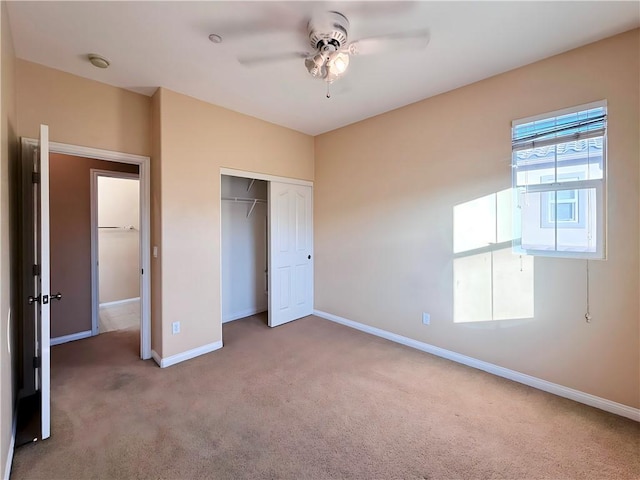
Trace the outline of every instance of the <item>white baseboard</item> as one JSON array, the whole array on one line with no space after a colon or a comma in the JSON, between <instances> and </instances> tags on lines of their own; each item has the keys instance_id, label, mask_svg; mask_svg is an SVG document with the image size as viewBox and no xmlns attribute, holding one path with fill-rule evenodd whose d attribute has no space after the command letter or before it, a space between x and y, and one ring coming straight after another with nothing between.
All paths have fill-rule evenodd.
<instances>
[{"instance_id":1,"label":"white baseboard","mask_svg":"<svg viewBox=\"0 0 640 480\"><path fill-rule=\"evenodd\" d=\"M223 316L222 323L226 323L229 322L267 311L267 307L262 307L260 308L256 308L248 309Z\"/></svg>"},{"instance_id":2,"label":"white baseboard","mask_svg":"<svg viewBox=\"0 0 640 480\"><path fill-rule=\"evenodd\" d=\"M105 307L118 305L135 302L140 300L140 297L137 297L133 298L128 298L126 299L109 302L101 303L100 302L99 307Z\"/></svg>"},{"instance_id":3,"label":"white baseboard","mask_svg":"<svg viewBox=\"0 0 640 480\"><path fill-rule=\"evenodd\" d=\"M222 348L223 344L222 340L209 344L174 355L168 357L162 358L153 350L151 351L152 357L161 368L165 368L201 355L209 353Z\"/></svg>"},{"instance_id":4,"label":"white baseboard","mask_svg":"<svg viewBox=\"0 0 640 480\"><path fill-rule=\"evenodd\" d=\"M50 345L53 346L65 343L90 337L93 335L91 330L86 331L80 332L68 335L53 338L52 337L50 341Z\"/></svg>"},{"instance_id":5,"label":"white baseboard","mask_svg":"<svg viewBox=\"0 0 640 480\"><path fill-rule=\"evenodd\" d=\"M640 409L632 407L599 397L502 367L419 341L360 323L322 311L314 310L314 315L394 342L444 358L517 382L615 414L640 422Z\"/></svg>"},{"instance_id":6,"label":"white baseboard","mask_svg":"<svg viewBox=\"0 0 640 480\"><path fill-rule=\"evenodd\" d=\"M154 350L152 348L151 352L151 356L158 366L162 368L162 360L158 353Z\"/></svg>"},{"instance_id":7,"label":"white baseboard","mask_svg":"<svg viewBox=\"0 0 640 480\"><path fill-rule=\"evenodd\" d=\"M6 459L3 480L9 480L12 466L13 456L14 456L15 442L17 423L17 408L13 415L12 432L11 437Z\"/></svg>"}]
</instances>

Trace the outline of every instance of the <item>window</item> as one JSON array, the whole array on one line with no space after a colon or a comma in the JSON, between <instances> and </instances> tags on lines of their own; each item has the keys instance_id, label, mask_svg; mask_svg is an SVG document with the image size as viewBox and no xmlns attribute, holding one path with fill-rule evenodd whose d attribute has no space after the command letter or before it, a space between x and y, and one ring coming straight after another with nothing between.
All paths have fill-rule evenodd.
<instances>
[{"instance_id":1,"label":"window","mask_svg":"<svg viewBox=\"0 0 640 480\"><path fill-rule=\"evenodd\" d=\"M515 194L513 250L517 253L553 256L603 259L605 255L606 130L607 116L606 102L598 102L517 121L512 123L512 148L513 190Z\"/></svg>"}]
</instances>

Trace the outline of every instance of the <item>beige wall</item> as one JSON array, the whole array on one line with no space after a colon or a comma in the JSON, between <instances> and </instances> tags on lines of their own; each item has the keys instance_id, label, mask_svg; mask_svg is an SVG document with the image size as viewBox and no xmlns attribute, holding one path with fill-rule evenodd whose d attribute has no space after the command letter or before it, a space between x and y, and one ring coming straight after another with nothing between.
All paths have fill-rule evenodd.
<instances>
[{"instance_id":1,"label":"beige wall","mask_svg":"<svg viewBox=\"0 0 640 480\"><path fill-rule=\"evenodd\" d=\"M316 137L315 150L315 308L633 407L640 407L639 248L639 31L635 30ZM608 149L608 260L590 262L592 324L585 323L586 261L535 257L534 268L534 320L453 324L453 206L510 187L510 130L511 120L603 99L608 100L609 126ZM431 326L421 324L421 312L431 313Z\"/></svg>"},{"instance_id":2,"label":"beige wall","mask_svg":"<svg viewBox=\"0 0 640 480\"><path fill-rule=\"evenodd\" d=\"M312 137L185 96L162 88L159 94L161 149L161 201L162 221L161 236L158 247L162 258L162 356L166 357L221 340L220 281L220 168L224 167L306 180L314 180L314 142ZM171 335L171 323L175 321L181 321L181 334Z\"/></svg>"},{"instance_id":3,"label":"beige wall","mask_svg":"<svg viewBox=\"0 0 640 480\"><path fill-rule=\"evenodd\" d=\"M20 113L18 123L18 135L37 139L39 124L49 125L49 133L51 141L148 156L151 152L151 101L149 97L80 77L33 63L18 59L16 63L17 69L17 108Z\"/></svg>"},{"instance_id":4,"label":"beige wall","mask_svg":"<svg viewBox=\"0 0 640 480\"><path fill-rule=\"evenodd\" d=\"M17 129L18 136L37 138L39 125L43 123L49 125L49 133L51 141L148 156L151 154L151 99L145 96L19 59L16 62L16 92L17 110L20 114ZM90 329L90 318L77 325L67 325L55 331L52 323L52 336L64 335ZM88 204L83 207L88 210Z\"/></svg>"},{"instance_id":5,"label":"beige wall","mask_svg":"<svg viewBox=\"0 0 640 480\"><path fill-rule=\"evenodd\" d=\"M12 40L7 14L6 3L2 2L0 6L0 30L1 40L0 63L0 123L1 127L0 146L0 356L0 472L4 475L11 440L15 394L13 367L16 361L15 348L12 337L15 330L15 298L18 284L15 280L16 265L12 263L16 256L16 247L14 205L9 206L13 201L15 183L9 182L9 178L15 174L18 160L16 129L15 76L15 58Z\"/></svg>"},{"instance_id":6,"label":"beige wall","mask_svg":"<svg viewBox=\"0 0 640 480\"><path fill-rule=\"evenodd\" d=\"M139 250L140 230L139 179L117 178L102 176L98 178L98 213L99 281L99 303L106 303L140 297L140 259Z\"/></svg>"},{"instance_id":7,"label":"beige wall","mask_svg":"<svg viewBox=\"0 0 640 480\"><path fill-rule=\"evenodd\" d=\"M50 157L50 213L51 287L52 293L62 292L63 298L51 306L51 337L53 338L91 330L91 204L90 195L91 169L120 171L130 173L137 173L139 166L52 153Z\"/></svg>"}]
</instances>

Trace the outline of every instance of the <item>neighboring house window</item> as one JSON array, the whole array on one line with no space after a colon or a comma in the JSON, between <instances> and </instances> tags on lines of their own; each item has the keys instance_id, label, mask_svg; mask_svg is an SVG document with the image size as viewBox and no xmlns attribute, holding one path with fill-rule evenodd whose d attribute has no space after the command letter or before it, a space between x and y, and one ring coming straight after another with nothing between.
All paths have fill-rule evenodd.
<instances>
[{"instance_id":1,"label":"neighboring house window","mask_svg":"<svg viewBox=\"0 0 640 480\"><path fill-rule=\"evenodd\" d=\"M515 121L512 125L512 150L513 188L515 195L513 250L517 253L552 256L605 259L605 241L606 143L607 109L604 101Z\"/></svg>"},{"instance_id":2,"label":"neighboring house window","mask_svg":"<svg viewBox=\"0 0 640 480\"><path fill-rule=\"evenodd\" d=\"M587 210L586 211L587 201L584 191L574 190L562 190L555 194L552 192L545 192L542 197L543 205L541 209L541 228L555 228L556 223L563 228L585 228L586 224ZM582 179L580 175L560 175L559 178L564 181L578 181ZM548 181L553 179L550 175L542 179Z\"/></svg>"}]
</instances>

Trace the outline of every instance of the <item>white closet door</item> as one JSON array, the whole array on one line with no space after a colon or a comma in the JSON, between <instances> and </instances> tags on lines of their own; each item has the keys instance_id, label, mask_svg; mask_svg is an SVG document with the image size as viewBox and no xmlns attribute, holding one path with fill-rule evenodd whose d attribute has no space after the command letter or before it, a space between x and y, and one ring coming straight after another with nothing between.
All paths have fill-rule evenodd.
<instances>
[{"instance_id":1,"label":"white closet door","mask_svg":"<svg viewBox=\"0 0 640 480\"><path fill-rule=\"evenodd\" d=\"M271 181L269 185L269 310L269 326L274 327L311 314L313 309L313 260L312 187Z\"/></svg>"}]
</instances>

